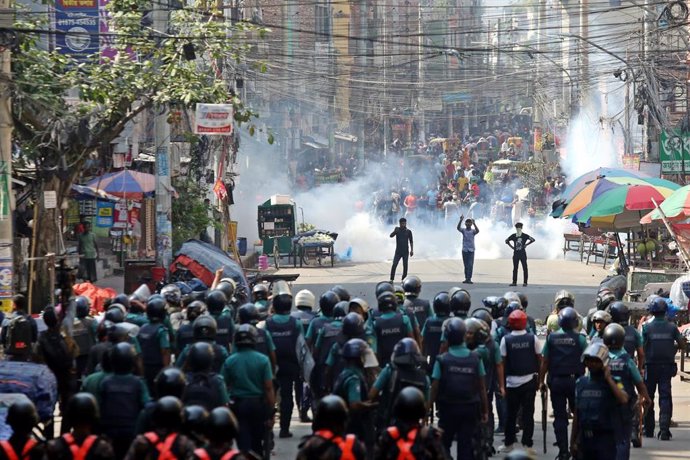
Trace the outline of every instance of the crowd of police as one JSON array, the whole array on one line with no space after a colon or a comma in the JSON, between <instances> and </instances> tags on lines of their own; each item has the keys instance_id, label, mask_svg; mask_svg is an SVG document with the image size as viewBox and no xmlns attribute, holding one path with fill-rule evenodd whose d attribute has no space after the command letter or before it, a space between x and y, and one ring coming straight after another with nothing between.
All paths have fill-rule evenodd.
<instances>
[{"instance_id":1,"label":"crowd of police","mask_svg":"<svg viewBox=\"0 0 690 460\"><path fill-rule=\"evenodd\" d=\"M91 317L87 298L76 298L71 339L76 343L74 375L81 392L61 393L62 436L42 444L31 435L38 421L33 403L19 402L9 408L7 423L14 429L11 439L0 443L0 459L152 459L197 458L201 460L269 458L274 447L273 426L279 413L279 438L291 438L290 425L295 403L302 422L312 422L313 434L301 440L297 459L449 459L454 441L456 459L484 459L496 454L493 439L503 434L502 452L515 459L532 457L536 393L550 394L558 459L629 459L631 446L640 447L639 413L645 411L643 435L671 439L671 379L675 372L675 354L684 344L676 326L665 318L666 304L662 298L649 299L650 318L638 330L630 324L630 310L611 291L601 290L595 307L582 319L575 310L575 298L566 291L557 292L545 339L540 338L525 295L514 292L483 299L482 306L472 309L471 293L458 287L436 294L431 301L421 298L422 280L409 275L399 287L384 281L375 287L376 304L371 308L363 298L352 298L343 286L335 286L318 297L306 289L293 296L285 282L255 285L252 304L241 301L232 279L220 280L203 296L183 296L178 286L170 285L148 298L119 295L111 301L101 322ZM655 433L653 398L659 390L659 433Z\"/></svg>"}]
</instances>

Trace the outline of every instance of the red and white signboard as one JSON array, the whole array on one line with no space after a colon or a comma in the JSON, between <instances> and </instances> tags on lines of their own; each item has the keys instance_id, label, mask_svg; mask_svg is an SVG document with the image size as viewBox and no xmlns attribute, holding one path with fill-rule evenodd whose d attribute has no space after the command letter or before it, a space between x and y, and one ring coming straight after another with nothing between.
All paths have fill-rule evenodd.
<instances>
[{"instance_id":1,"label":"red and white signboard","mask_svg":"<svg viewBox=\"0 0 690 460\"><path fill-rule=\"evenodd\" d=\"M233 132L233 106L230 104L197 104L196 108L195 125L195 133L206 135L231 135Z\"/></svg>"}]
</instances>

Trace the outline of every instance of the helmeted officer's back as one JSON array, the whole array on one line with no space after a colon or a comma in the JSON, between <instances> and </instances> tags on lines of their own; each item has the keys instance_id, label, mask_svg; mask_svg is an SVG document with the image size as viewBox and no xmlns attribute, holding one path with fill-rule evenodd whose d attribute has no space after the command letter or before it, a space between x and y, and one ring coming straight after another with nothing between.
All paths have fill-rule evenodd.
<instances>
[{"instance_id":1,"label":"helmeted officer's back","mask_svg":"<svg viewBox=\"0 0 690 460\"><path fill-rule=\"evenodd\" d=\"M234 331L234 322L231 314L224 314L223 312L229 302L222 290L212 290L207 295L206 304L210 315L216 320L217 326L216 342L222 347L229 349L232 342Z\"/></svg>"},{"instance_id":2,"label":"helmeted officer's back","mask_svg":"<svg viewBox=\"0 0 690 460\"><path fill-rule=\"evenodd\" d=\"M443 329L443 323L450 317L450 298L446 292L440 292L433 298L433 307L434 315L430 316L423 325L422 333L423 343L423 353L427 360L429 374L433 369L435 361L440 349Z\"/></svg>"},{"instance_id":3,"label":"helmeted officer's back","mask_svg":"<svg viewBox=\"0 0 690 460\"><path fill-rule=\"evenodd\" d=\"M198 448L194 451L194 457L198 460L244 460L246 457L238 450L233 448L233 442L239 434L239 424L234 414L228 408L220 407L215 409L210 413L205 431L208 441L206 446Z\"/></svg>"},{"instance_id":4,"label":"helmeted officer's back","mask_svg":"<svg viewBox=\"0 0 690 460\"><path fill-rule=\"evenodd\" d=\"M186 305L185 314L186 322L180 326L176 333L176 339L175 343L176 347L176 355L179 356L186 347L195 342L193 323L201 314L205 312L206 308L205 304L199 300L195 300Z\"/></svg>"},{"instance_id":5,"label":"helmeted officer's back","mask_svg":"<svg viewBox=\"0 0 690 460\"><path fill-rule=\"evenodd\" d=\"M39 417L34 403L27 399L16 401L7 409L6 423L12 430L12 434L9 439L0 441L0 457L3 460L38 460L43 458L45 448L44 444L38 441L32 434L33 430L39 423Z\"/></svg>"},{"instance_id":6,"label":"helmeted officer's back","mask_svg":"<svg viewBox=\"0 0 690 460\"><path fill-rule=\"evenodd\" d=\"M216 407L227 405L228 401L227 391L224 380L218 374L213 371L214 355L213 347L209 343L201 342L197 342L190 347L188 370L186 377L187 383L182 399L184 405L201 405L210 411Z\"/></svg>"},{"instance_id":7,"label":"helmeted officer's back","mask_svg":"<svg viewBox=\"0 0 690 460\"><path fill-rule=\"evenodd\" d=\"M403 280L402 287L404 291L406 299L411 302L413 312L419 325L423 326L428 318L432 315L433 311L429 300L420 298L420 294L422 289L422 282L420 278L414 275L410 275Z\"/></svg>"},{"instance_id":8,"label":"helmeted officer's back","mask_svg":"<svg viewBox=\"0 0 690 460\"><path fill-rule=\"evenodd\" d=\"M137 337L141 346L144 369L144 375L150 390L153 388L153 380L160 370L170 364L171 345L169 339L168 331L163 323L166 317L165 300L161 297L157 297L150 300L147 305L147 315L149 323L141 327Z\"/></svg>"},{"instance_id":9,"label":"helmeted officer's back","mask_svg":"<svg viewBox=\"0 0 690 460\"><path fill-rule=\"evenodd\" d=\"M395 295L391 293L386 292L377 297L378 308L381 314L374 322L374 330L377 342L377 356L379 363L382 367L390 362L392 352L395 345L403 338L412 336L412 328L408 318L397 310L397 303Z\"/></svg>"}]
</instances>

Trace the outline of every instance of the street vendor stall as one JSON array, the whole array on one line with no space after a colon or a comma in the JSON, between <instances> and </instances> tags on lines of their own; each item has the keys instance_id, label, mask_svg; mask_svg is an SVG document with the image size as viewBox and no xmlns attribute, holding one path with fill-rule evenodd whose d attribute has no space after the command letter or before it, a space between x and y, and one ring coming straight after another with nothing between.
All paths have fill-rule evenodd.
<instances>
[{"instance_id":1,"label":"street vendor stall","mask_svg":"<svg viewBox=\"0 0 690 460\"><path fill-rule=\"evenodd\" d=\"M301 233L297 235L292 239L293 247L293 266L296 267L299 259L299 266L308 265L311 258L315 259L320 266L323 259L330 259L330 266L334 267L334 244L339 234L322 230L312 230L310 231Z\"/></svg>"}]
</instances>

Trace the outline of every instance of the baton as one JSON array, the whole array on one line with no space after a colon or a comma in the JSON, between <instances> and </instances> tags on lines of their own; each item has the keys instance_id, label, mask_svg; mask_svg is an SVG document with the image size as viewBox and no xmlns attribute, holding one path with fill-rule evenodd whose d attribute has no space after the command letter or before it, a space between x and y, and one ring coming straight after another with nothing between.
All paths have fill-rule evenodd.
<instances>
[{"instance_id":1,"label":"baton","mask_svg":"<svg viewBox=\"0 0 690 460\"><path fill-rule=\"evenodd\" d=\"M541 391L542 409L542 417L541 417L543 436L543 451L545 455L547 452L547 396L548 390L546 387Z\"/></svg>"}]
</instances>

